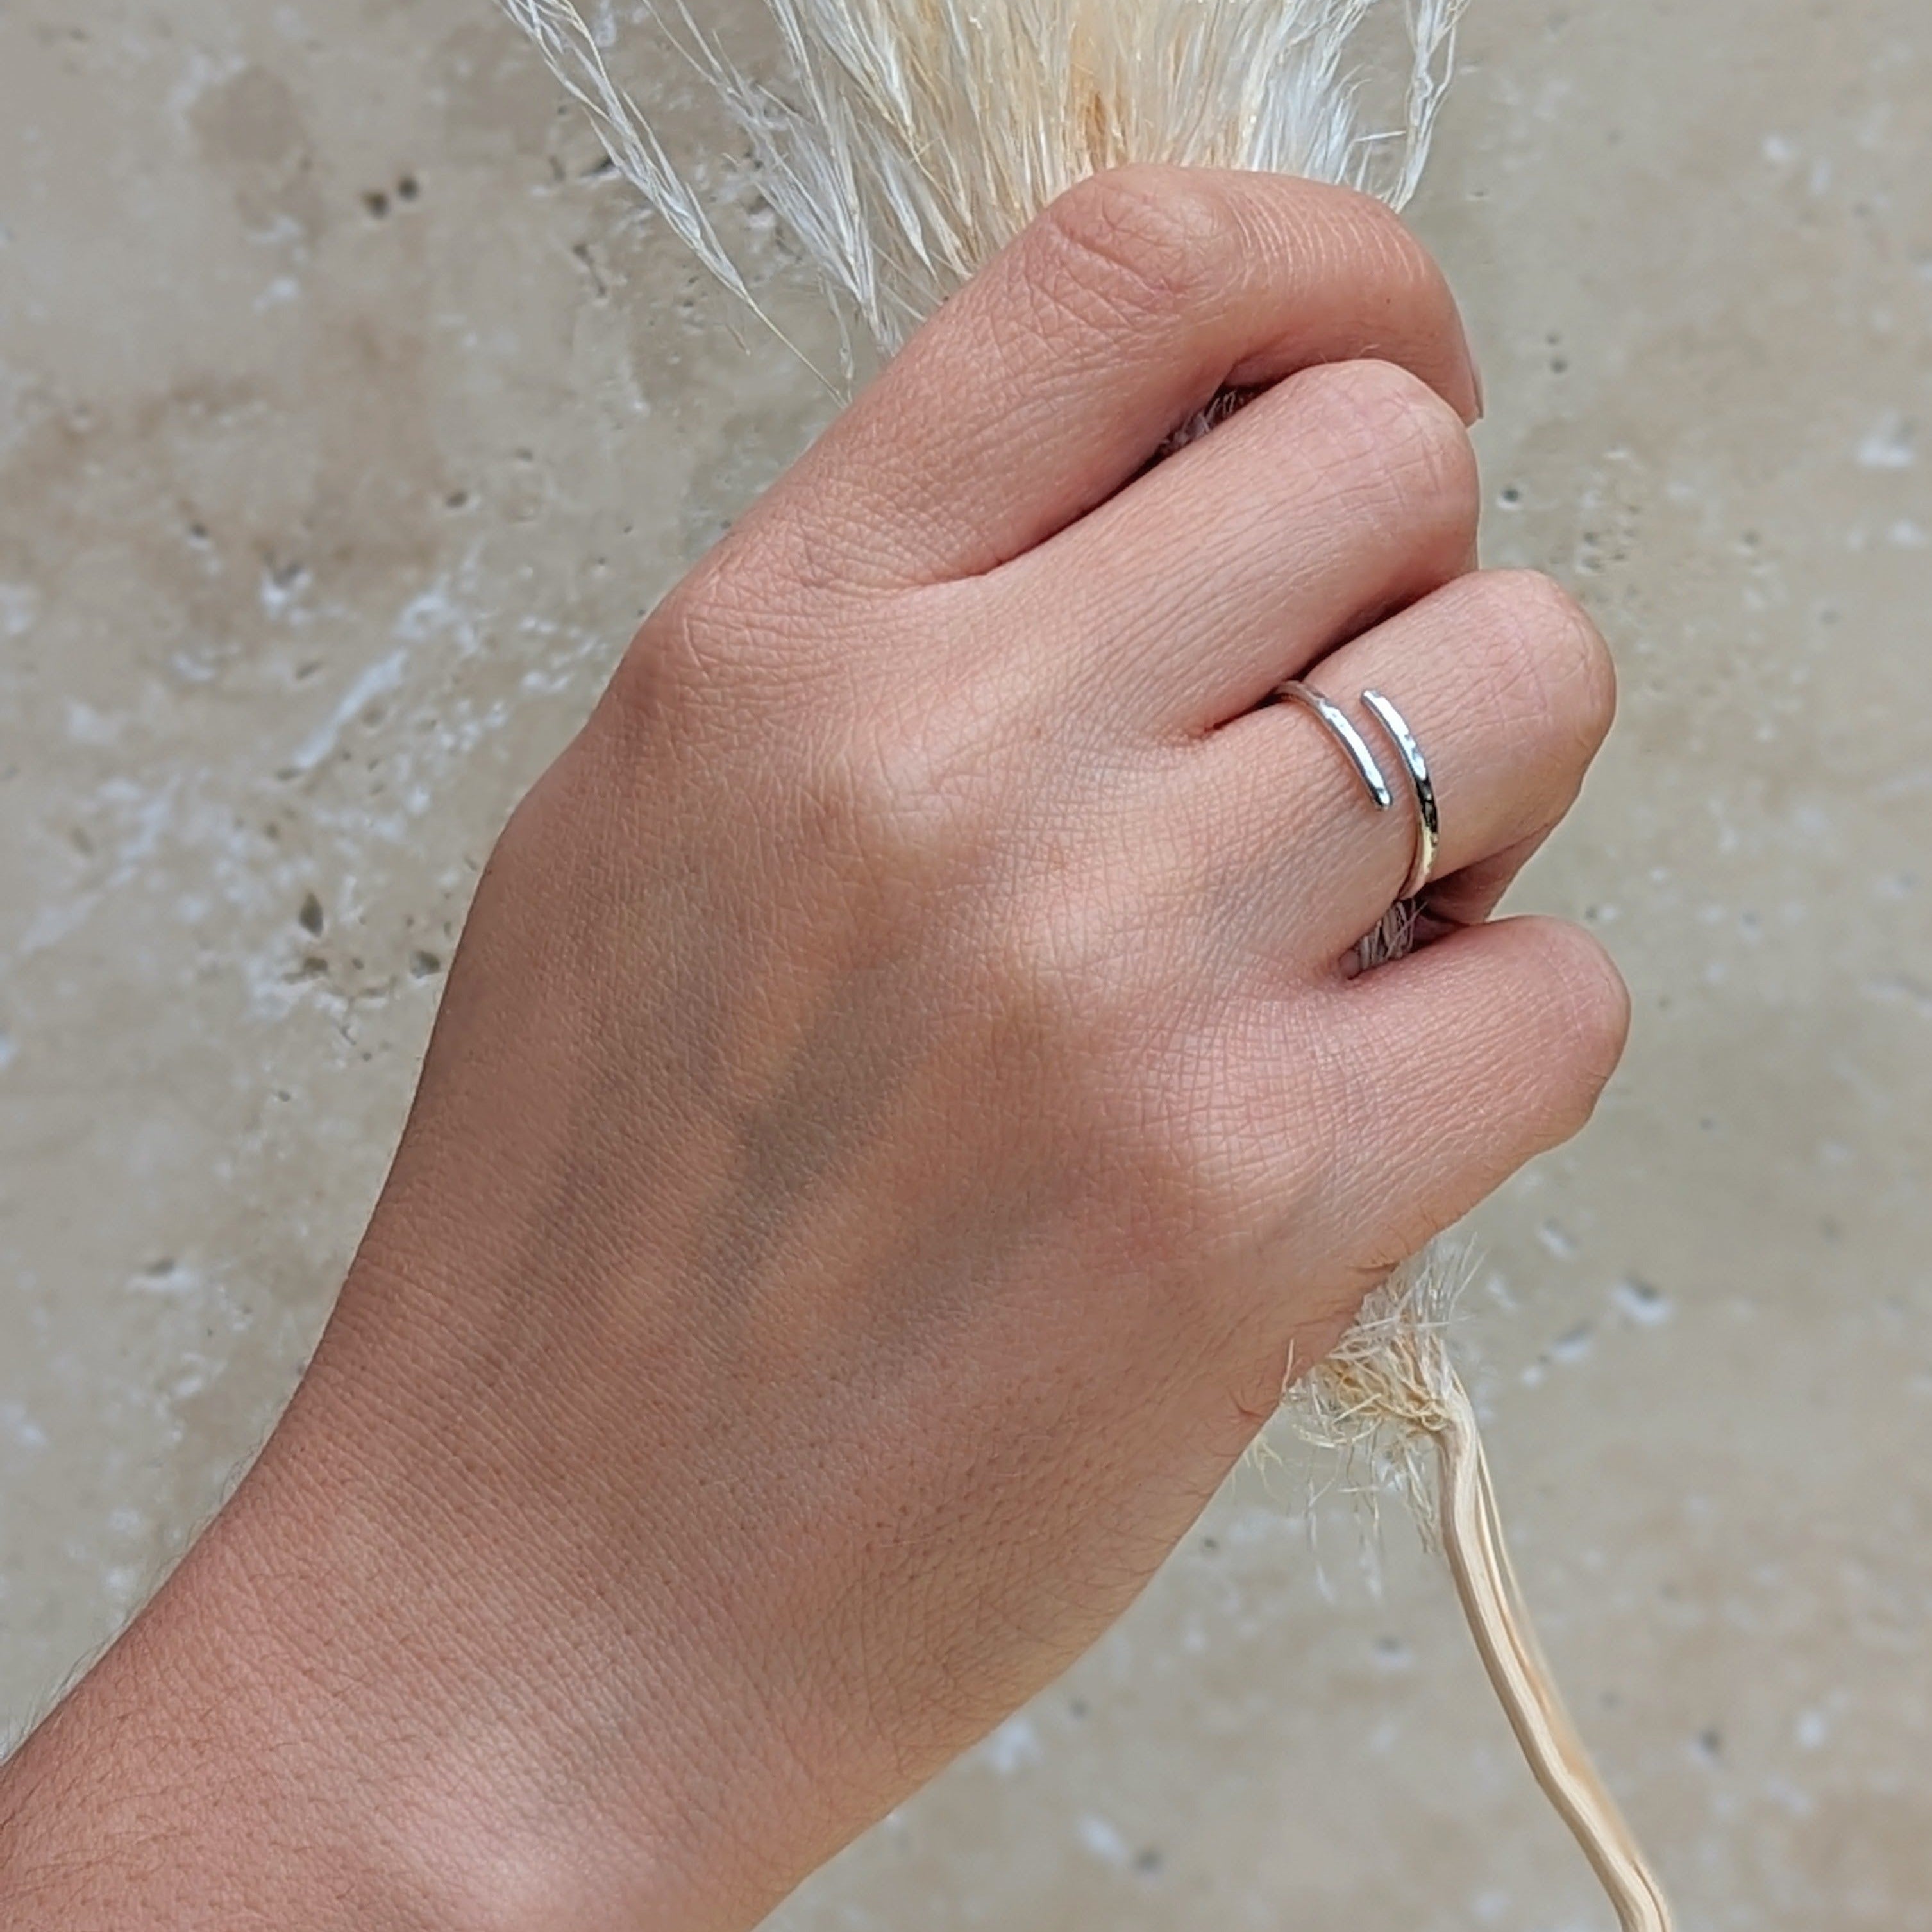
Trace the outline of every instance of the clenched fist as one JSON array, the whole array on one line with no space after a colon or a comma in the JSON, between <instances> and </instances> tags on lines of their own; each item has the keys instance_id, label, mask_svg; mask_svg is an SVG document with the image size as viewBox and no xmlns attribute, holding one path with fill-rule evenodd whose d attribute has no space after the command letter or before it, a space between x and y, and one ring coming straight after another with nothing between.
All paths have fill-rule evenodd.
<instances>
[{"instance_id":1,"label":"clenched fist","mask_svg":"<svg viewBox=\"0 0 1932 1932\"><path fill-rule=\"evenodd\" d=\"M1567 810L1610 720L1613 680L1601 640L1547 581L1475 572L1474 373L1441 276L1391 216L1357 196L1271 177L1130 171L1072 194L945 309L645 625L584 730L514 814L480 887L394 1172L310 1374L251 1478L156 1604L9 1772L21 1878L0 1881L0 1922L229 1926L737 1929L1065 1666L1138 1592L1272 1409L1286 1371L1330 1346L1378 1276L1585 1118L1622 1044L1625 997L1593 941L1560 924L1486 920L1514 871ZM1376 730L1357 694L1389 692L1426 749L1442 814L1429 946L1406 961L1357 973L1354 946L1401 892L1416 838L1411 794L1378 812L1319 718L1270 698L1300 677ZM62 1815L82 1805L101 1823L103 1890L60 1892ZM1255 392L1232 418L1155 464L1177 428L1224 392Z\"/></svg>"}]
</instances>

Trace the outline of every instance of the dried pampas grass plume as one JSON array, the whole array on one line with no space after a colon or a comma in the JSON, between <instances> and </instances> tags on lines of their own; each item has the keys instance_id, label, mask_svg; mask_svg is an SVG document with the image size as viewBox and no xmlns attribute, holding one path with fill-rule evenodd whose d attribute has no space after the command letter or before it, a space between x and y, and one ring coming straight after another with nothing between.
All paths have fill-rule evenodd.
<instances>
[{"instance_id":1,"label":"dried pampas grass plume","mask_svg":"<svg viewBox=\"0 0 1932 1932\"><path fill-rule=\"evenodd\" d=\"M1276 171L1354 186L1400 208L1417 186L1450 68L1454 29L1465 0L767 0L786 62L778 86L752 79L728 60L680 4L670 16L645 8L702 76L751 150L764 195L823 278L842 320L886 352L1064 191L1096 171L1130 162ZM1475 1414L1450 1356L1444 1330L1455 1286L1454 1265L1431 1250L1376 1292L1338 1348L1298 1380L1288 1397L1296 1426L1312 1441L1365 1463L1377 1486L1402 1493L1444 1552L1487 1672L1538 1780L1586 1852L1626 1932L1670 1932L1669 1909L1565 1713L1530 1625L1505 1547ZM606 64L603 46L568 0L502 0L598 128L614 164L722 284L756 310L750 288L694 192ZM1414 935L1411 909L1399 907L1360 949L1365 969L1409 950ZM1376 74L1394 76L1382 123L1370 101Z\"/></svg>"},{"instance_id":2,"label":"dried pampas grass plume","mask_svg":"<svg viewBox=\"0 0 1932 1932\"><path fill-rule=\"evenodd\" d=\"M1354 186L1400 207L1418 182L1448 70L1453 27L1466 0L1407 0L1407 70L1391 127L1364 126L1360 62L1365 36L1389 24L1387 0L767 0L788 67L782 89L748 76L726 58L682 6L648 9L698 68L752 151L761 190L848 315L886 352L1066 189L1099 170L1132 162L1280 172ZM724 285L749 302L742 274L633 99L611 76L598 39L569 0L502 0L598 128L613 162Z\"/></svg>"}]
</instances>

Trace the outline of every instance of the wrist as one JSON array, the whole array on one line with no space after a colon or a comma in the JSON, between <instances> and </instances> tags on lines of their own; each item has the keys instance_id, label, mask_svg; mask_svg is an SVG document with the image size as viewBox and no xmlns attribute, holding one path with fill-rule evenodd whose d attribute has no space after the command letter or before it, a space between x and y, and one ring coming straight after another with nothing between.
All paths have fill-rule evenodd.
<instances>
[{"instance_id":1,"label":"wrist","mask_svg":"<svg viewBox=\"0 0 1932 1932\"><path fill-rule=\"evenodd\" d=\"M0 1774L6 1852L0 1862L0 1929L58 1922L69 1932L104 1932L134 1922L186 1928L244 1922L300 1924L314 1932L474 1932L518 1922L496 1908L518 1898L517 1875L487 1832L484 1794L436 1740L426 1685L388 1646L380 1616L353 1568L286 1559L296 1536L307 1533L286 1520L286 1487L268 1464L243 1489L136 1621Z\"/></svg>"},{"instance_id":2,"label":"wrist","mask_svg":"<svg viewBox=\"0 0 1932 1932\"><path fill-rule=\"evenodd\" d=\"M379 1386L366 1364L356 1364L356 1401L341 1400L342 1378L326 1371L304 1389L211 1541L212 1623L248 1658L256 1702L280 1750L326 1780L319 1819L345 1870L364 1874L400 1926L430 1932L603 1932L641 1923L673 1932L724 1932L724 1922L700 1916L682 1868L676 1781L652 1759L644 1738L598 1736L610 1712L571 1664L598 1642L558 1554L516 1510L501 1474L473 1460L473 1439L448 1428L397 1427L413 1390Z\"/></svg>"},{"instance_id":3,"label":"wrist","mask_svg":"<svg viewBox=\"0 0 1932 1932\"><path fill-rule=\"evenodd\" d=\"M620 1825L591 1766L574 1763L567 1740L586 1728L543 1660L554 1631L524 1624L515 1660L502 1643L520 1582L472 1543L431 1491L326 1397L306 1391L235 1496L146 1610L0 1775L0 1932L52 1923L80 1932L142 1922L180 1928L248 1922L302 1925L305 1932L590 1932L644 1922L669 1932L716 1932L732 1924L694 1893L688 1837L676 1824L668 1780L661 1798L633 1778Z\"/></svg>"},{"instance_id":4,"label":"wrist","mask_svg":"<svg viewBox=\"0 0 1932 1932\"><path fill-rule=\"evenodd\" d=\"M628 1378L613 1381L608 1328L573 1312L599 1306L600 1260L569 1252L543 1277L500 1265L502 1254L529 1252L521 1214L500 1201L463 1228L424 1229L394 1200L370 1234L305 1384L238 1503L262 1520L246 1528L260 1568L293 1583L283 1594L326 1607L293 1637L296 1648L344 1649L340 1625L373 1627L405 1680L390 1696L424 1742L401 1765L383 1809L417 1843L460 1850L448 1875L465 1925L544 1926L548 1932L737 1932L759 1923L790 1888L906 1792L904 1738L842 1724L813 1649L826 1606L796 1584L773 1511L720 1510L715 1492L759 1478L714 1438L720 1419L668 1352L632 1335ZM655 1443L644 1464L611 1449L642 1425ZM676 1299L626 1270L625 1292L648 1306Z\"/></svg>"}]
</instances>

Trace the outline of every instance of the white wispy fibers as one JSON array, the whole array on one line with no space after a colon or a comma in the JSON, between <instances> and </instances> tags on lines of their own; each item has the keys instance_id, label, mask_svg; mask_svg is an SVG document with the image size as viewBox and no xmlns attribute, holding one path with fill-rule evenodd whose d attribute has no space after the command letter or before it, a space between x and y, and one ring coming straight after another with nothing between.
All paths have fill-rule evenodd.
<instances>
[{"instance_id":1,"label":"white wispy fibers","mask_svg":"<svg viewBox=\"0 0 1932 1932\"><path fill-rule=\"evenodd\" d=\"M1454 26L1465 0L766 0L785 56L785 73L774 82L752 77L726 59L681 5L659 22L710 82L724 110L752 146L762 192L841 302L879 348L887 351L1062 192L1098 170L1132 162L1253 169L1348 184L1401 206L1419 179L1448 71ZM635 102L611 76L597 39L569 0L502 0L566 86L592 114L614 164L722 283L748 301L742 274ZM1367 40L1396 30L1406 44L1406 64L1387 125L1364 124Z\"/></svg>"},{"instance_id":2,"label":"white wispy fibers","mask_svg":"<svg viewBox=\"0 0 1932 1932\"><path fill-rule=\"evenodd\" d=\"M1100 170L1133 163L1275 171L1354 186L1401 207L1424 168L1463 0L765 0L778 30L784 72L755 80L727 59L681 4L668 17L646 5L749 144L761 191L824 280L842 316L886 352L1064 191ZM1297 1379L1287 1398L1297 1426L1312 1441L1354 1460L1379 1489L1402 1493L1444 1554L1489 1676L1538 1780L1591 1860L1625 1932L1670 1932L1668 1907L1566 1714L1530 1625L1508 1556L1477 1420L1445 1340L1458 1271L1438 1247L1412 1260L1371 1298L1337 1348ZM724 286L755 308L749 288L694 190L608 68L598 40L568 0L502 0L597 125L614 163ZM1411 950L1416 922L1402 906L1363 943L1365 970ZM1185 433L1202 433L1221 411L1208 411Z\"/></svg>"}]
</instances>

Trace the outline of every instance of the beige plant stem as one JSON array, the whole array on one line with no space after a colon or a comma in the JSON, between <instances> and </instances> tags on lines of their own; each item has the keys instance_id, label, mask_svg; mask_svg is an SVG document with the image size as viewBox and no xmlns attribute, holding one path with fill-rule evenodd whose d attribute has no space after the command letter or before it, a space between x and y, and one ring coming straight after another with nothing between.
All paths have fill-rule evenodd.
<instances>
[{"instance_id":1,"label":"beige plant stem","mask_svg":"<svg viewBox=\"0 0 1932 1932\"><path fill-rule=\"evenodd\" d=\"M1454 32L1464 0L766 0L788 70L772 86L732 68L676 0L662 0L661 24L710 88L757 166L760 189L822 278L842 318L886 352L1063 191L1100 169L1133 162L1256 169L1352 184L1400 208L1418 182L1452 63ZM1291 1415L1304 1436L1342 1455L1366 1457L1376 1490L1402 1492L1426 1530L1438 1532L1484 1664L1537 1779L1591 1861L1627 1932L1670 1932L1663 1897L1563 1708L1509 1564L1475 1415L1448 1353L1444 1330L1456 1280L1439 1247L1411 1261L1372 1297L1342 1342L1287 1392ZM756 307L705 206L605 64L605 48L568 0L501 0L597 128L614 165L726 287ZM1415 936L1412 909L1400 905L1360 948L1365 970L1408 951ZM1177 432L1175 443L1207 430L1244 399L1232 395Z\"/></svg>"},{"instance_id":2,"label":"beige plant stem","mask_svg":"<svg viewBox=\"0 0 1932 1932\"><path fill-rule=\"evenodd\" d=\"M1528 1616L1504 1539L1484 1448L1474 1409L1459 1379L1453 1379L1446 1394L1447 1418L1435 1437L1440 1466L1440 1528L1442 1545L1465 1614L1490 1678L1536 1779L1588 1859L1617 1912L1621 1932L1672 1932L1670 1910L1627 1824L1598 1774L1564 1708Z\"/></svg>"}]
</instances>

